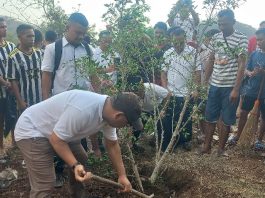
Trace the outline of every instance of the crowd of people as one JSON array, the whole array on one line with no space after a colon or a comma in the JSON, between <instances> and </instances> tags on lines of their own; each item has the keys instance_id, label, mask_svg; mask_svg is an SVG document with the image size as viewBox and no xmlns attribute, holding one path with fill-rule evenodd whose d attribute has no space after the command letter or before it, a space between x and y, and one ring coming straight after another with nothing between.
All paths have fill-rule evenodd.
<instances>
[{"instance_id":1,"label":"crowd of people","mask_svg":"<svg viewBox=\"0 0 265 198\"><path fill-rule=\"evenodd\" d=\"M249 41L245 35L234 28L236 20L233 11L229 9L221 10L217 16L217 23L220 29L209 29L203 36L203 42L199 44L197 28L199 21L198 15L190 4L183 4L187 11L176 13L168 22L171 28L164 22L159 22L153 27L156 53L150 55L161 62L152 77L144 68L149 59L137 60L139 64L136 72L125 77L128 84L124 92L109 96L105 95L104 89L109 89L120 83L119 64L129 64L122 53L116 52L112 53L109 49L112 44L112 33L110 28L99 32L98 47L93 47L86 36L89 25L85 16L80 13L74 13L70 15L62 38L57 38L57 33L53 31L47 31L43 39L42 32L27 24L22 24L17 27L17 34L19 42L17 45L5 40L7 33L7 24L4 18L0 18L0 151L4 150L3 138L9 131L12 135L12 143L20 149L28 172L31 188L30 197L50 197L53 187L62 187L64 180L63 174L66 163L70 168L70 192L72 197L86 197L82 182L92 177L86 166L87 158L87 137L90 137L95 154L101 155L98 143L97 132L102 131L105 141L104 145L117 172L119 181L124 187L124 192L130 192L132 187L126 175L117 138L116 129L130 125L133 129L134 136L133 147L137 149L137 141L144 129L141 119L141 111L152 117L156 107L163 109L163 114L156 125L159 140L162 146L162 152L167 149L178 121L181 117L180 133L177 138L178 144L190 150L193 127L192 117L193 106L201 100L202 87L208 87L207 98L203 112L204 118L200 123L203 139L203 145L200 154L206 154L211 152L212 141L217 123L219 127L219 145L217 151L217 156L227 156L225 149L226 144L236 145L244 127L249 113L258 99L260 104L261 124L255 144L256 149L265 149L262 141L265 130L265 89L264 85L265 73L265 22L263 21L255 34ZM80 61L83 57L96 63L98 67L98 72L103 73L100 79L94 75L86 76L80 68ZM236 124L237 110L239 119L237 133L230 136L231 126ZM183 116L180 116L187 98L189 98L187 108ZM191 92L190 87L195 87Z\"/></svg>"}]
</instances>

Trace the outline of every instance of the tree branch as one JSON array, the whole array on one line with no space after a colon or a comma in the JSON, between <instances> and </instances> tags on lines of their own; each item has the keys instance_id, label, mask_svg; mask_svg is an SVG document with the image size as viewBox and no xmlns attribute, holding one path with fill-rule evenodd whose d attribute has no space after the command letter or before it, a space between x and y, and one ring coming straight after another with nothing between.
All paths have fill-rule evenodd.
<instances>
[{"instance_id":1,"label":"tree branch","mask_svg":"<svg viewBox=\"0 0 265 198\"><path fill-rule=\"evenodd\" d=\"M113 186L117 188L123 189L124 188L123 185L120 184L111 180L95 175L94 176L93 174L91 179L98 182L107 184ZM154 196L154 194L153 194L149 196L133 189L132 188L132 192L131 193L139 197L144 198L153 198Z\"/></svg>"}]
</instances>

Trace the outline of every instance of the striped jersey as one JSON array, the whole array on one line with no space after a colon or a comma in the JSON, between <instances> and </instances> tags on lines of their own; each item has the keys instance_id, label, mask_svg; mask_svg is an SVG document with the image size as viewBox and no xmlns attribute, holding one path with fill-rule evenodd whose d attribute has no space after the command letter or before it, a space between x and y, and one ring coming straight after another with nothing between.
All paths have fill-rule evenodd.
<instances>
[{"instance_id":1,"label":"striped jersey","mask_svg":"<svg viewBox=\"0 0 265 198\"><path fill-rule=\"evenodd\" d=\"M41 101L42 97L41 96L42 92L41 91L41 69L40 71L42 59L41 51L33 48L33 52L30 54L26 54L21 51L17 48L15 48L10 54L8 60L8 62L6 74L6 78L12 80L17 80L19 84L20 93L23 100L30 106L37 103Z\"/></svg>"},{"instance_id":2,"label":"striped jersey","mask_svg":"<svg viewBox=\"0 0 265 198\"><path fill-rule=\"evenodd\" d=\"M238 57L243 54L247 55L247 51L248 41L246 36L235 30L233 34L225 38L224 37L222 32L214 35L212 39L211 43L209 47L211 51L215 54L215 62L213 67L213 71L210 84L217 87L234 87L237 76L238 68Z\"/></svg>"},{"instance_id":3,"label":"striped jersey","mask_svg":"<svg viewBox=\"0 0 265 198\"><path fill-rule=\"evenodd\" d=\"M5 73L7 66L7 62L9 53L14 50L15 46L16 45L12 43L7 41L4 41L4 45L0 46L0 76L4 78L5 80ZM5 98L6 96L6 91L5 87L1 86L0 87L0 98Z\"/></svg>"}]
</instances>

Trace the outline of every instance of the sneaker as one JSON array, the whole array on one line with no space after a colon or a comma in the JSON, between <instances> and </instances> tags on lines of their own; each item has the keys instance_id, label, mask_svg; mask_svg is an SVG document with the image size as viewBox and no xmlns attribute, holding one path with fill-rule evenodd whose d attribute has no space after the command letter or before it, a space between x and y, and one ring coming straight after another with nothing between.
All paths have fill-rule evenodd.
<instances>
[{"instance_id":1,"label":"sneaker","mask_svg":"<svg viewBox=\"0 0 265 198\"><path fill-rule=\"evenodd\" d=\"M254 149L260 151L264 151L265 149L265 144L261 141L257 140L254 145Z\"/></svg>"},{"instance_id":2,"label":"sneaker","mask_svg":"<svg viewBox=\"0 0 265 198\"><path fill-rule=\"evenodd\" d=\"M224 150L219 150L219 148L216 152L216 156L219 157L224 157L228 158L229 156L229 154Z\"/></svg>"},{"instance_id":3,"label":"sneaker","mask_svg":"<svg viewBox=\"0 0 265 198\"><path fill-rule=\"evenodd\" d=\"M238 138L234 135L232 134L228 139L227 144L228 142L228 145L232 146L237 144Z\"/></svg>"},{"instance_id":4,"label":"sneaker","mask_svg":"<svg viewBox=\"0 0 265 198\"><path fill-rule=\"evenodd\" d=\"M26 164L24 159L21 164L22 166L22 168L26 169Z\"/></svg>"},{"instance_id":5,"label":"sneaker","mask_svg":"<svg viewBox=\"0 0 265 198\"><path fill-rule=\"evenodd\" d=\"M60 173L59 175L57 172L56 176L56 180L54 186L56 188L60 188L64 185L65 179L63 175L63 174Z\"/></svg>"}]
</instances>

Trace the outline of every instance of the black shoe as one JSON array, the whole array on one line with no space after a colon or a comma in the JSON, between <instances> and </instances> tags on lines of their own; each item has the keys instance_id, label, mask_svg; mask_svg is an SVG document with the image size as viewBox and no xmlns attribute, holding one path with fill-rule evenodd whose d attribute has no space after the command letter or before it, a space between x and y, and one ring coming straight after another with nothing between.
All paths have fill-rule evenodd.
<instances>
[{"instance_id":1,"label":"black shoe","mask_svg":"<svg viewBox=\"0 0 265 198\"><path fill-rule=\"evenodd\" d=\"M182 146L182 148L186 151L191 151L192 149L192 143L190 142L185 142Z\"/></svg>"},{"instance_id":2,"label":"black shoe","mask_svg":"<svg viewBox=\"0 0 265 198\"><path fill-rule=\"evenodd\" d=\"M65 179L62 173L57 173L56 176L56 180L54 186L56 188L60 188L64 185Z\"/></svg>"},{"instance_id":3,"label":"black shoe","mask_svg":"<svg viewBox=\"0 0 265 198\"><path fill-rule=\"evenodd\" d=\"M146 150L144 148L136 144L133 144L132 149L134 152L138 153L142 153Z\"/></svg>"}]
</instances>

